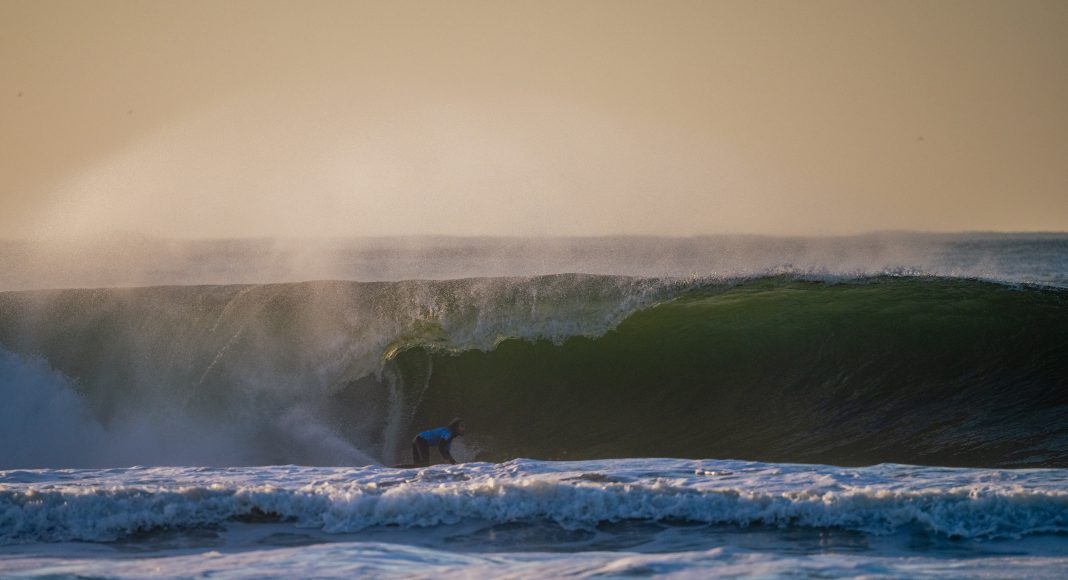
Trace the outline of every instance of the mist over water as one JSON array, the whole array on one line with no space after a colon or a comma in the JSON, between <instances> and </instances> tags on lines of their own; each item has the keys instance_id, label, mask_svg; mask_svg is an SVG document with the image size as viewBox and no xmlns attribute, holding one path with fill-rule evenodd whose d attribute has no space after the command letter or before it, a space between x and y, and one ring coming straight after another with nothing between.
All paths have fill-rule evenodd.
<instances>
[{"instance_id":1,"label":"mist over water","mask_svg":"<svg viewBox=\"0 0 1068 580\"><path fill-rule=\"evenodd\" d=\"M1059 234L939 234L900 232L838 237L708 236L678 238L639 236L554 238L418 237L196 240L179 240L132 234L118 234L74 240L0 240L0 290L214 284L260 284L317 280L383 281L546 275L564 273L689 278L730 278L777 273L791 273L834 276L910 273L1058 285L1068 284L1068 238Z\"/></svg>"}]
</instances>

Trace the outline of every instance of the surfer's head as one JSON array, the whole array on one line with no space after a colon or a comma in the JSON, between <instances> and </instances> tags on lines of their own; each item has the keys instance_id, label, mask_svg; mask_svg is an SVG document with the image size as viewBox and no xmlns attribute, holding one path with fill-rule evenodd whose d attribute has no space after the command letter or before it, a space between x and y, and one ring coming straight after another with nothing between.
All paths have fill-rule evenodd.
<instances>
[{"instance_id":1,"label":"surfer's head","mask_svg":"<svg viewBox=\"0 0 1068 580\"><path fill-rule=\"evenodd\" d=\"M456 417L452 420L448 426L448 429L455 435L463 435L466 430L466 425L465 421L461 418Z\"/></svg>"}]
</instances>

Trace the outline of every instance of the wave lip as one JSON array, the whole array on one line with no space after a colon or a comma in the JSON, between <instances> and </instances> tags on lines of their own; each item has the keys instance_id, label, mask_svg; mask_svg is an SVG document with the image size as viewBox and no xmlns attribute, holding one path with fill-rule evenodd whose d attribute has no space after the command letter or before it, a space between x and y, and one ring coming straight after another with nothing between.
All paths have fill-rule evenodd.
<instances>
[{"instance_id":1,"label":"wave lip","mask_svg":"<svg viewBox=\"0 0 1068 580\"><path fill-rule=\"evenodd\" d=\"M1010 471L930 468L890 465L854 469L731 461L633 460L575 462L514 461L502 464L474 464L418 470L275 467L230 469L188 468L134 468L103 471L34 471L0 472L0 543L83 541L100 542L158 529L219 525L229 521L286 521L331 533L349 533L377 526L428 527L477 520L493 522L550 521L571 530L626 520L683 521L717 525L839 528L884 536L907 528L952 538L996 539L1048 533L1068 533L1068 474L1063 470Z\"/></svg>"}]
</instances>

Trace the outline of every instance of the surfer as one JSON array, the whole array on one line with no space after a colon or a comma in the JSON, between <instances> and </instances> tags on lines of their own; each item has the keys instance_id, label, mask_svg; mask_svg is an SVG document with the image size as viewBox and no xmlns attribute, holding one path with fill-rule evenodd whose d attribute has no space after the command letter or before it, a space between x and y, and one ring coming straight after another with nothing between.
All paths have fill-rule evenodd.
<instances>
[{"instance_id":1,"label":"surfer","mask_svg":"<svg viewBox=\"0 0 1068 580\"><path fill-rule=\"evenodd\" d=\"M466 430L466 425L462 418L454 418L447 427L442 427L421 432L413 440L412 445L414 465L425 467L430 465L430 445L436 445L442 457L452 464L457 463L450 453L450 445L455 438L463 435Z\"/></svg>"}]
</instances>

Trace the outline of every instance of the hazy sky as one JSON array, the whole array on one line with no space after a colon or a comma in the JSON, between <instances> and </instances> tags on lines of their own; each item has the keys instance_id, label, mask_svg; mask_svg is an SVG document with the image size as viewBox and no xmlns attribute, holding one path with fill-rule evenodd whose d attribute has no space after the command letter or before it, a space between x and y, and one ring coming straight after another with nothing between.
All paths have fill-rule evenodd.
<instances>
[{"instance_id":1,"label":"hazy sky","mask_svg":"<svg viewBox=\"0 0 1068 580\"><path fill-rule=\"evenodd\" d=\"M706 1L268 2L133 2L0 0L0 238L86 234L104 230L131 230L168 236L455 234L648 234L745 233L834 234L883 229L986 230L1068 230L1068 1Z\"/></svg>"}]
</instances>

